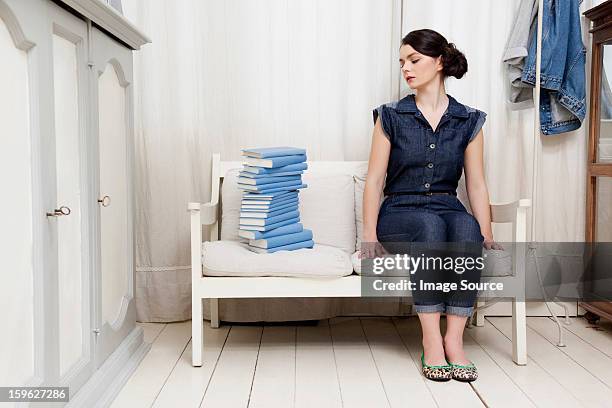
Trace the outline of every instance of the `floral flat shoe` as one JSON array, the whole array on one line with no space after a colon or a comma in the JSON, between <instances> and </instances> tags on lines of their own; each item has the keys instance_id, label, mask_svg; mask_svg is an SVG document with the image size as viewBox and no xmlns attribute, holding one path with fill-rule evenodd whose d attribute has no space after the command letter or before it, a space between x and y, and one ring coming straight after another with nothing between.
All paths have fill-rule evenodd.
<instances>
[{"instance_id":1,"label":"floral flat shoe","mask_svg":"<svg viewBox=\"0 0 612 408\"><path fill-rule=\"evenodd\" d=\"M421 357L422 373L424 377L430 380L437 381L448 381L453 378L452 373L452 369L451 365L429 365L424 362L424 350Z\"/></svg>"},{"instance_id":2,"label":"floral flat shoe","mask_svg":"<svg viewBox=\"0 0 612 408\"><path fill-rule=\"evenodd\" d=\"M470 364L466 365L461 365L448 362L451 367L452 378L459 381L466 382L470 382L475 381L478 377L478 373L477 369L474 364L470 362Z\"/></svg>"}]
</instances>

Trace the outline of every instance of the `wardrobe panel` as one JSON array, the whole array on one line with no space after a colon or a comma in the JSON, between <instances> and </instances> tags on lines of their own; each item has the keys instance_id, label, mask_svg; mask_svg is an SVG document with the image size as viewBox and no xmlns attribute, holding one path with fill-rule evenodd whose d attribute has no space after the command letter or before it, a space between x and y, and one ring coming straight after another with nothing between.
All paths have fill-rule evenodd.
<instances>
[{"instance_id":1,"label":"wardrobe panel","mask_svg":"<svg viewBox=\"0 0 612 408\"><path fill-rule=\"evenodd\" d=\"M129 287L128 283L131 260L129 250L131 244L128 240L131 235L128 230L132 227L128 221L128 165L126 139L127 135L126 106L126 93L115 67L112 63L108 63L98 80L99 140L99 169L100 199L107 202L108 206L103 201L100 214L101 246L101 288L102 322L113 324L119 318L125 296L129 295Z\"/></svg>"},{"instance_id":2,"label":"wardrobe panel","mask_svg":"<svg viewBox=\"0 0 612 408\"><path fill-rule=\"evenodd\" d=\"M53 34L53 43L54 95L56 156L56 180L58 205L70 208L70 214L58 220L57 230L58 238L58 279L60 366L60 375L63 376L83 355L83 295L84 269L82 254L82 208L80 143L79 96L77 68L77 48L75 44L59 35Z\"/></svg>"},{"instance_id":3,"label":"wardrobe panel","mask_svg":"<svg viewBox=\"0 0 612 408\"><path fill-rule=\"evenodd\" d=\"M0 337L0 384L9 385L24 384L34 376L34 322L33 261L32 165L29 100L28 57L26 52L16 47L5 22L0 14L0 134L2 138L2 147L0 151L0 186L2 186L2 200L0 200L0 212L2 216L2 233L1 246L3 283L0 287L0 320L3 324L2 332L6 334Z\"/></svg>"}]
</instances>

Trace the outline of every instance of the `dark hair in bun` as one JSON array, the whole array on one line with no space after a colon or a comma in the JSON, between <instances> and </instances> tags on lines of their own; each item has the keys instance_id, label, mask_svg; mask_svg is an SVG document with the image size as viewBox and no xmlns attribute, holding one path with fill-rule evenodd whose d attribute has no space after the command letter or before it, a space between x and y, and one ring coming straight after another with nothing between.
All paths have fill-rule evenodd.
<instances>
[{"instance_id":1,"label":"dark hair in bun","mask_svg":"<svg viewBox=\"0 0 612 408\"><path fill-rule=\"evenodd\" d=\"M443 74L445 77L452 76L461 79L468 69L467 59L464 54L456 48L455 44L448 42L445 37L433 30L427 29L422 29L409 32L401 41L401 45L409 45L417 51L422 54L435 58L442 56Z\"/></svg>"}]
</instances>

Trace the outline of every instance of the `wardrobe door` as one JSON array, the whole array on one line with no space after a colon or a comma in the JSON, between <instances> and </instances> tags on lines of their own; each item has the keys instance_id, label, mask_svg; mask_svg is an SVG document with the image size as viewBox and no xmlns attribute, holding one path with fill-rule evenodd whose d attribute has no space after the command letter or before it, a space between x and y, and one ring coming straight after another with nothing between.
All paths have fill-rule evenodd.
<instances>
[{"instance_id":1,"label":"wardrobe door","mask_svg":"<svg viewBox=\"0 0 612 408\"><path fill-rule=\"evenodd\" d=\"M26 36L32 32L25 29L24 12L21 16L15 13L14 3L0 0L0 133L2 144L0 151L0 185L2 189L2 198L0 202L0 213L2 217L2 229L0 239L0 251L2 266L2 283L0 287L0 320L3 326L0 342L0 384L18 386L39 383L46 374L42 359L44 344L39 340L44 332L41 313L43 237L45 218L40 200L37 153L39 139L35 127L36 119L31 102L38 94L38 89L32 84L36 82L36 73L31 57L35 43Z\"/></svg>"},{"instance_id":2,"label":"wardrobe door","mask_svg":"<svg viewBox=\"0 0 612 408\"><path fill-rule=\"evenodd\" d=\"M130 50L95 28L91 28L91 49L94 68L93 82L95 113L94 134L97 134L97 176L99 248L96 277L98 298L96 315L99 331L96 346L97 363L101 364L135 326L134 279L133 191L132 178L133 146L132 121L132 55Z\"/></svg>"},{"instance_id":3,"label":"wardrobe door","mask_svg":"<svg viewBox=\"0 0 612 408\"><path fill-rule=\"evenodd\" d=\"M57 247L58 359L59 381L68 386L73 394L84 384L93 371L93 334L91 326L90 287L91 273L90 242L91 228L90 221L95 208L89 188L87 121L87 26L85 22L52 3L48 3L51 33L53 82L53 102L55 141L55 184L57 208L62 210L64 215L57 217L56 242Z\"/></svg>"}]
</instances>

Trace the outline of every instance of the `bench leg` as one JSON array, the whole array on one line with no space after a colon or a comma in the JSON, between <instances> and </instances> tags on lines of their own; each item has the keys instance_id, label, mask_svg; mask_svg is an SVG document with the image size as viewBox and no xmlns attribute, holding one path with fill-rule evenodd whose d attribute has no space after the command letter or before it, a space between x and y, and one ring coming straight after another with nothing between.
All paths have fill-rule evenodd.
<instances>
[{"instance_id":1,"label":"bench leg","mask_svg":"<svg viewBox=\"0 0 612 408\"><path fill-rule=\"evenodd\" d=\"M211 327L214 328L219 328L220 323L219 321L218 302L218 298L211 298L210 301L210 305Z\"/></svg>"},{"instance_id":2,"label":"bench leg","mask_svg":"<svg viewBox=\"0 0 612 408\"><path fill-rule=\"evenodd\" d=\"M484 325L484 310L477 310L476 313L475 326L479 327L483 327ZM477 301L477 307L480 307L485 305L485 301Z\"/></svg>"},{"instance_id":3,"label":"bench leg","mask_svg":"<svg viewBox=\"0 0 612 408\"><path fill-rule=\"evenodd\" d=\"M202 366L203 331L203 318L202 299L198 297L194 297L192 300L192 365L195 367Z\"/></svg>"},{"instance_id":4,"label":"bench leg","mask_svg":"<svg viewBox=\"0 0 612 408\"><path fill-rule=\"evenodd\" d=\"M524 301L518 301L514 298L512 304L512 351L513 361L518 365L527 365L526 335L526 305Z\"/></svg>"}]
</instances>

